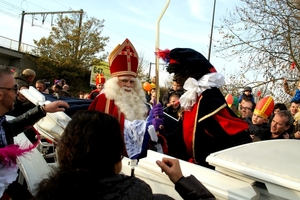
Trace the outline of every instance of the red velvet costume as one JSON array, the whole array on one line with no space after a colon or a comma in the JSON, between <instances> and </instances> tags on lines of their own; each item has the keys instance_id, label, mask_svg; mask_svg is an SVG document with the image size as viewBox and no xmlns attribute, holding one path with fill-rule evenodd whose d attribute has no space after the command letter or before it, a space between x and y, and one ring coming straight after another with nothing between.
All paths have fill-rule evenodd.
<instances>
[{"instance_id":1,"label":"red velvet costume","mask_svg":"<svg viewBox=\"0 0 300 200\"><path fill-rule=\"evenodd\" d=\"M98 74L100 73L96 74L95 79L96 88L99 84L102 84L102 86L105 82L105 78L103 74ZM101 90L98 88L95 89L89 94L88 99L94 100L98 94L99 94Z\"/></svg>"},{"instance_id":2,"label":"red velvet costume","mask_svg":"<svg viewBox=\"0 0 300 200\"><path fill-rule=\"evenodd\" d=\"M117 46L110 54L108 58L110 68L110 72L112 79L106 81L105 86L105 91L97 96L90 105L88 109L100 111L111 115L115 117L119 120L121 128L122 133L124 137L125 145L126 150L124 151L124 155L133 158L140 158L145 156L150 136L149 135L146 128L144 132L140 131L135 132L131 130L130 125L127 127L125 127L125 114L128 123L129 123L136 128L144 128L141 124L141 126L137 125L137 121L142 120L148 125L144 118L147 111L145 105L144 110L140 107L141 109L134 109L130 107L132 103L134 108L135 104L137 108L141 105L144 106L145 101L139 100L137 102L123 103L128 104L121 108L126 109L126 106L135 112L130 114L123 111L124 113L121 113L119 106L123 106L118 103L119 107L114 103L118 101L117 94L118 90L124 90L125 85L120 86L120 77L124 76L134 78L136 78L137 74L138 62L138 55L134 47L131 42L127 38L123 43ZM135 88L130 88L135 90L137 97L137 99L142 99L139 97L144 97L142 87L135 86ZM112 82L118 77L118 83ZM131 138L131 134L134 134L134 138ZM102 75L97 78L104 78ZM127 99L122 99L122 101L127 101ZM114 88L114 84L118 85ZM142 141L142 145L140 145L140 141ZM136 84L140 84L138 81Z\"/></svg>"},{"instance_id":3,"label":"red velvet costume","mask_svg":"<svg viewBox=\"0 0 300 200\"><path fill-rule=\"evenodd\" d=\"M134 47L130 41L127 38L122 44L117 46L110 54L108 58L109 62L111 76L116 77L124 75L130 75L136 77L136 74L138 66L138 56ZM104 94L99 94L93 101L88 110L95 110L107 113L114 116L119 120L121 127L121 131L124 132L124 118L125 120L124 114L120 113L117 106L115 105L113 100L108 100ZM101 83L105 82L104 76L100 74L96 76L96 82Z\"/></svg>"},{"instance_id":4,"label":"red velvet costume","mask_svg":"<svg viewBox=\"0 0 300 200\"><path fill-rule=\"evenodd\" d=\"M88 109L91 110L95 110L103 112L111 115L115 117L119 120L121 128L122 133L123 133L124 127L124 114L120 113L117 106L115 105L113 100L111 100L107 99L104 93L102 93L96 97L90 105Z\"/></svg>"},{"instance_id":5,"label":"red velvet costume","mask_svg":"<svg viewBox=\"0 0 300 200\"><path fill-rule=\"evenodd\" d=\"M218 88L222 86L225 82L223 76L217 73L214 67L201 53L189 48L177 48L170 50L157 50L156 55L168 63L167 70L170 74L174 73L173 80L182 86L186 91L180 98L181 106L186 110L183 112L182 129L182 134L177 136L176 144L178 157L185 160L196 163L200 165L212 168L205 160L208 155L214 152L218 151L238 145L252 142L251 138L248 131L248 127L247 123L240 119L228 106L223 95Z\"/></svg>"},{"instance_id":6,"label":"red velvet costume","mask_svg":"<svg viewBox=\"0 0 300 200\"><path fill-rule=\"evenodd\" d=\"M237 117L227 105L223 96L218 88L213 88L203 92L201 96L198 97L197 101L190 111L185 111L183 115L183 136L187 151L189 161L203 166L210 167L205 161L206 157L211 153L241 144L251 142L251 139L247 130L248 128L247 123Z\"/></svg>"}]
</instances>

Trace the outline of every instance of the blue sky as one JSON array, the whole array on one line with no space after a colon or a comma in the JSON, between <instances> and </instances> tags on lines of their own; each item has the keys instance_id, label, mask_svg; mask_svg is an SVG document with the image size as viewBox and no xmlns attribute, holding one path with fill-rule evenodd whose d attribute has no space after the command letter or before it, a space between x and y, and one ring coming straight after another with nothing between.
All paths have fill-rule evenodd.
<instances>
[{"instance_id":1,"label":"blue sky","mask_svg":"<svg viewBox=\"0 0 300 200\"><path fill-rule=\"evenodd\" d=\"M103 36L110 36L110 41L105 49L108 53L118 44L123 42L126 37L132 42L139 54L143 54L145 59L150 62L155 62L154 54L156 41L156 23L167 1L161 0L152 0L148 1L142 0L87 0L83 1L65 0L13 0L15 1L2 0L0 3L0 19L1 28L0 35L18 41L19 37L21 19L20 15L23 9L26 12L53 12L83 9L87 16L105 20L103 32ZM211 29L212 13L214 0L170 0L170 3L159 24L160 29L159 38L159 47L162 49L172 49L178 47L185 47L192 48L200 52L207 57L208 53L210 29ZM23 31L22 42L33 45L33 39L39 40L43 36L47 37L51 29L51 15L48 15L44 25L42 25L40 14L34 17L38 20L33 20L34 26L32 26L32 15L25 15L25 21ZM215 25L220 24L219 19L239 4L240 0L217 0L215 15ZM211 58L211 62L219 72L225 67L231 69L238 67L237 62L228 63L228 62L215 56L212 48ZM214 29L213 39L221 38L217 29ZM168 73L161 69L161 78L165 77ZM150 74L155 75L154 64Z\"/></svg>"}]
</instances>

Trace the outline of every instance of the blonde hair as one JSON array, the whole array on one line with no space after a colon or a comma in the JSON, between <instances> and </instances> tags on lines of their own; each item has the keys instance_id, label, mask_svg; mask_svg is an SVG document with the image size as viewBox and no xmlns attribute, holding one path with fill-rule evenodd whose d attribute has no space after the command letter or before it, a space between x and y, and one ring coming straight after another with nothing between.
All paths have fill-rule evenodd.
<instances>
[{"instance_id":1,"label":"blonde hair","mask_svg":"<svg viewBox=\"0 0 300 200\"><path fill-rule=\"evenodd\" d=\"M23 70L22 74L26 77L30 77L31 76L35 77L36 75L35 71L31 69L27 68L28 69Z\"/></svg>"}]
</instances>

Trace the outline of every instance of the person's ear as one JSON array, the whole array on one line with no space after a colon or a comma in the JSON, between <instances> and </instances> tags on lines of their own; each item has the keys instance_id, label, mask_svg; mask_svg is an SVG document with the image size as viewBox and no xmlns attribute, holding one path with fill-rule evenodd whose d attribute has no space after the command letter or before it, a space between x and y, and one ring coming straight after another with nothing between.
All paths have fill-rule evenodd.
<instances>
[{"instance_id":1,"label":"person's ear","mask_svg":"<svg viewBox=\"0 0 300 200\"><path fill-rule=\"evenodd\" d=\"M289 129L290 127L290 125L288 125L285 127L285 131Z\"/></svg>"}]
</instances>

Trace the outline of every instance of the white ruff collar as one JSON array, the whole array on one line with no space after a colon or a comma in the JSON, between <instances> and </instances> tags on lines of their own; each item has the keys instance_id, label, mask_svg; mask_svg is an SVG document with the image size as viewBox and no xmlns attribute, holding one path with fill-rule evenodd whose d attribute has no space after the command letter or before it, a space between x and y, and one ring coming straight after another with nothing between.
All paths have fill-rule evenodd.
<instances>
[{"instance_id":1,"label":"white ruff collar","mask_svg":"<svg viewBox=\"0 0 300 200\"><path fill-rule=\"evenodd\" d=\"M215 87L219 88L225 84L225 81L223 75L215 72L216 73L209 73L200 78L198 81L196 79L192 78L188 78L185 82L183 87L186 91L180 98L180 103L184 110L191 110L192 106L196 103L197 97L199 97L205 90L210 89L213 87Z\"/></svg>"}]
</instances>

